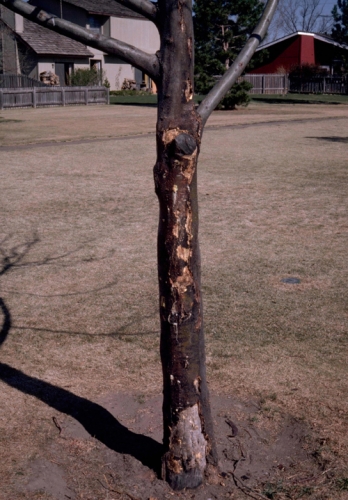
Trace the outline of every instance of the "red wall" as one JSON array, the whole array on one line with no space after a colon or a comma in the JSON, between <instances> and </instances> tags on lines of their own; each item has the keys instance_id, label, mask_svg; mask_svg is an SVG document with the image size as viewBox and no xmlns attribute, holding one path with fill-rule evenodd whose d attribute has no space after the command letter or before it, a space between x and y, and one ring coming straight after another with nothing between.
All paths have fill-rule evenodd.
<instances>
[{"instance_id":1,"label":"red wall","mask_svg":"<svg viewBox=\"0 0 348 500\"><path fill-rule=\"evenodd\" d=\"M268 59L268 63L256 69L251 70L250 73L255 74L266 74L277 73L282 67L287 71L294 65L306 63L311 64L315 64L314 45L314 37L306 35L296 35L296 36L272 46L267 49L269 55Z\"/></svg>"},{"instance_id":2,"label":"red wall","mask_svg":"<svg viewBox=\"0 0 348 500\"><path fill-rule=\"evenodd\" d=\"M307 36L301 35L300 38L301 47L300 52L300 63L303 64L315 64L314 38L313 36Z\"/></svg>"}]
</instances>

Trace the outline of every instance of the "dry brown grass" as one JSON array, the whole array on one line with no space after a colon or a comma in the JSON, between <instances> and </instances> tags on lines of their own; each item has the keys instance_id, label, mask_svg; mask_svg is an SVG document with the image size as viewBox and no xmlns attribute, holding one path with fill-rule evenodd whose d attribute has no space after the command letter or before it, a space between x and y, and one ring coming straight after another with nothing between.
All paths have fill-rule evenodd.
<instances>
[{"instance_id":1,"label":"dry brown grass","mask_svg":"<svg viewBox=\"0 0 348 500\"><path fill-rule=\"evenodd\" d=\"M304 422L314 432L308 447L321 464L325 481L307 494L308 499L347 499L348 465L347 297L348 268L347 165L346 108L338 106L277 106L255 105L238 113L214 113L205 132L199 168L200 224L208 365L211 392L260 402L257 424L272 431L283 414ZM3 113L2 118L22 121L0 122L1 197L0 202L0 260L9 267L0 277L0 294L4 318L10 314L11 328L1 348L1 362L19 371L12 374L13 386L25 373L92 401L111 392L126 391L139 396L161 393L157 304L156 261L157 206L151 171L155 160L154 131L155 109L119 106L15 111ZM60 413L28 393L1 381L0 431L1 499L52 498L44 492L25 491L30 466L57 434L51 417L63 418ZM85 459L94 452L78 442L69 444ZM282 278L298 277L301 284L283 284ZM139 138L120 139L133 134L145 134ZM86 483L79 486L87 499ZM272 498L282 498L281 488ZM42 142L41 147L26 145Z\"/></svg>"}]
</instances>

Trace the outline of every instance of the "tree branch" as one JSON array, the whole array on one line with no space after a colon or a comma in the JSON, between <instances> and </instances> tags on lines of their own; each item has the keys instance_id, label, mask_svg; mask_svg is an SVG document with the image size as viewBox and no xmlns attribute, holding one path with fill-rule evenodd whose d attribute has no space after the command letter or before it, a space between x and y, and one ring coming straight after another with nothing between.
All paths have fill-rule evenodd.
<instances>
[{"instance_id":1,"label":"tree branch","mask_svg":"<svg viewBox=\"0 0 348 500\"><path fill-rule=\"evenodd\" d=\"M277 7L279 0L268 0L262 16L257 26L249 38L246 44L231 66L208 94L201 103L197 110L201 117L204 125L212 112L237 80L244 70L265 35Z\"/></svg>"},{"instance_id":2,"label":"tree branch","mask_svg":"<svg viewBox=\"0 0 348 500\"><path fill-rule=\"evenodd\" d=\"M94 33L78 25L57 17L54 15L22 1L23 0L0 0L0 4L30 20L45 27L75 40L89 46L93 47L106 53L120 58L148 74L155 82L159 75L159 66L157 57L153 54L149 54L131 45L118 40Z\"/></svg>"},{"instance_id":3,"label":"tree branch","mask_svg":"<svg viewBox=\"0 0 348 500\"><path fill-rule=\"evenodd\" d=\"M138 13L142 15L149 20L157 24L157 9L156 5L152 2L148 0L114 0L119 4L123 5L133 11Z\"/></svg>"}]
</instances>

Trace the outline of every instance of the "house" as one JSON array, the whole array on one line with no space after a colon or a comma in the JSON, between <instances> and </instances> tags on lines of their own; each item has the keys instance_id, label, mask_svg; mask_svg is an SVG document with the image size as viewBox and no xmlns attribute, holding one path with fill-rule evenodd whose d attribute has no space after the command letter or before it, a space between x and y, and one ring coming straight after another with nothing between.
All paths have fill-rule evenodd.
<instances>
[{"instance_id":1,"label":"house","mask_svg":"<svg viewBox=\"0 0 348 500\"><path fill-rule=\"evenodd\" d=\"M0 73L22 73L36 79L44 72L57 74L59 78L60 85L67 85L69 81L69 75L76 69L93 68L103 71L104 76L110 84L110 90L120 89L125 79L135 80L138 87L142 85L151 90L153 84L149 77L119 58L108 55L96 49L84 45L36 24L1 6L0 11L1 26L0 31ZM28 1L45 10L94 32L115 38L135 46L149 53L155 53L159 48L159 36L155 25L143 17L112 0L43 0Z\"/></svg>"},{"instance_id":2,"label":"house","mask_svg":"<svg viewBox=\"0 0 348 500\"><path fill-rule=\"evenodd\" d=\"M263 44L256 52L265 51L265 57L263 63L253 69L249 74L263 74L288 73L291 68L297 65L307 64L320 66L326 68L331 75L336 72L341 66L343 53L348 55L348 46L340 44L327 35L321 34L302 32L296 32L269 43Z\"/></svg>"}]
</instances>

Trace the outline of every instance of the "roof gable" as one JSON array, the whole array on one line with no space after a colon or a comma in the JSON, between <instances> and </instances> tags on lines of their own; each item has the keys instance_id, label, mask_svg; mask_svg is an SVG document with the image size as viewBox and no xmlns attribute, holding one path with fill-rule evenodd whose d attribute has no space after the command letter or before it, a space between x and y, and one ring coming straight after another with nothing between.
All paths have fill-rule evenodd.
<instances>
[{"instance_id":1,"label":"roof gable","mask_svg":"<svg viewBox=\"0 0 348 500\"><path fill-rule=\"evenodd\" d=\"M81 43L36 24L24 18L24 31L16 34L38 54L45 55L43 54L71 56L90 57L94 55L88 50L86 46Z\"/></svg>"}]
</instances>

